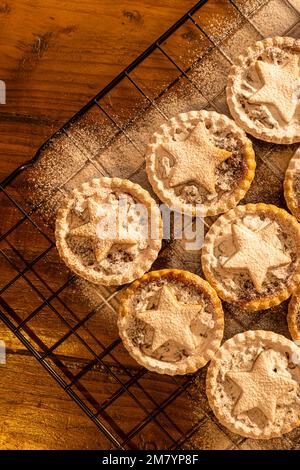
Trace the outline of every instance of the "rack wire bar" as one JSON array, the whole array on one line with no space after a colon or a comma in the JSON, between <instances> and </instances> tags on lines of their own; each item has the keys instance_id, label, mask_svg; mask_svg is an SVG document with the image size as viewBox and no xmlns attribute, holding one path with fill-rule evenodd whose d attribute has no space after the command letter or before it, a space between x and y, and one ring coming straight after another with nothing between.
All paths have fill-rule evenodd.
<instances>
[{"instance_id":1,"label":"rack wire bar","mask_svg":"<svg viewBox=\"0 0 300 470\"><path fill-rule=\"evenodd\" d=\"M203 81L194 79L195 70L216 51L230 67L233 59L224 46L225 39L230 39L240 27L248 28L259 38L265 37L253 16L271 2L266 0L253 2L253 9L244 10L241 0L226 0L219 3L232 10L239 20L236 25L233 21L225 36L218 40L201 22L206 4L218 0L201 0L195 5L92 99L46 142L42 145L33 158L19 167L0 183L0 196L20 215L0 235L0 257L13 274L0 285L0 318L4 323L64 390L80 407L107 439L107 445L117 449L156 448L176 449L197 446L193 441L198 434L203 438L198 446L206 446L203 436L213 432L221 438L224 448L240 448L247 444L245 439L233 436L217 422L212 413L204 404L196 421L182 418L182 407L189 406L194 398L194 376L160 378L140 367L130 365L124 360L121 341L118 337L100 338L88 324L97 320L106 308L116 314L114 303L122 291L121 287L112 292L101 291L97 305L85 306L83 313L69 299L69 290L75 289L80 278L67 272L62 281L53 285L50 279L40 271L40 262L47 262L47 257L56 253L54 238L36 218L40 208L47 201L41 200L27 210L11 193L12 184L40 159L59 139L67 139L81 152L87 154L86 161L53 190L65 194L65 185L83 171L89 163L99 175L105 168L105 162L90 155L72 132L91 110L104 116L115 130L100 149L103 153L119 138L124 138L134 151L143 159L144 150L132 134L132 126L153 112L163 121L169 118L168 111L163 104L166 97L184 80L195 92L204 108L224 112L223 106L224 88L217 90L213 96L208 96ZM182 66L167 47L183 27L194 28L208 44L207 49L191 64ZM116 88L126 82L143 100L143 109L139 109L122 124L104 101ZM149 93L139 74L141 69L157 53L172 69L173 73L168 83L155 93ZM31 259L21 247L15 245L15 234L22 229L23 224L27 224L42 241L43 249ZM65 331L50 342L32 328L33 323L44 315L46 310L54 322L59 321ZM25 317L21 317L10 293L15 291L19 282L35 301ZM259 165L265 165L279 181L281 172L271 158L277 146L270 145L257 153ZM258 325L268 313L252 316L248 323L229 311L229 316L236 328L241 330ZM287 1L274 0L285 8L291 17L291 25L285 29L292 32L300 25L299 12ZM79 365L72 369L68 365L73 356L68 352L67 345L74 341L85 354L79 359L74 356ZM100 394L94 383L99 373L104 375L109 392ZM143 160L128 177L132 179L145 169ZM286 437L284 441L285 447L296 448L298 444L297 440ZM132 410L130 420L119 415L123 407ZM172 242L165 242L162 255L172 248ZM199 389L202 400L206 400L204 391ZM155 382L157 390L151 387Z\"/></svg>"}]
</instances>

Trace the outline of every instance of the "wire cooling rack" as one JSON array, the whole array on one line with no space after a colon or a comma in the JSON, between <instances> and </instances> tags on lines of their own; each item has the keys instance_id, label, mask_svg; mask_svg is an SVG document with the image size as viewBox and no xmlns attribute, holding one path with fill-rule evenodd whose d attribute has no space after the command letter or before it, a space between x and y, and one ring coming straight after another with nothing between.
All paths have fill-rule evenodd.
<instances>
[{"instance_id":1,"label":"wire cooling rack","mask_svg":"<svg viewBox=\"0 0 300 470\"><path fill-rule=\"evenodd\" d=\"M159 376L143 369L130 359L116 333L106 331L104 313L108 310L116 313L121 289L99 288L99 301L96 306L78 302L76 291L77 278L59 263L52 230L38 216L39 208L49 200L51 205L76 185L78 175L94 176L98 174L125 177L140 183L148 189L143 160L145 143L152 123L162 122L173 114L195 108L213 109L228 114L225 96L226 75L235 55L248 45L266 36L279 35L299 37L300 19L296 1L225 0L221 1L200 1L69 121L66 125L41 147L33 159L17 169L1 183L1 209L5 212L1 229L0 253L1 261L0 318L65 391L82 409L106 438L105 448L134 449L184 449L285 448L299 448L299 432L268 443L255 443L230 433L217 422L208 405L205 393L205 369L194 376L178 377ZM245 202L270 202L284 206L281 186L286 163L294 150L293 146L278 146L253 140L257 158L257 174ZM70 159L60 172L62 178L55 187L55 197L43 194L38 202L29 204L21 183L26 177L27 170L62 150ZM241 316L236 309L225 304L226 337L249 328L266 328L288 335L283 314L286 304L262 313ZM168 241L164 246L155 268L164 267L184 268L201 274L197 256L185 253L178 241ZM94 131L92 140L86 132L92 122ZM34 253L29 248L33 240L38 240ZM55 163L63 165L64 154ZM218 11L218 18L210 17L213 11ZM26 241L22 237L26 230ZM24 315L24 304L28 307Z\"/></svg>"}]
</instances>

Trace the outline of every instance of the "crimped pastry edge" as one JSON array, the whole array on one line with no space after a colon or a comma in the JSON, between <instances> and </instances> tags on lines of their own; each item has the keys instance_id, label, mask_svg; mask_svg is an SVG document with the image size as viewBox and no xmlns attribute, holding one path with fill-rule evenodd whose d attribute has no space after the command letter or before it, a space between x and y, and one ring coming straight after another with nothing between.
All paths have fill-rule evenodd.
<instances>
[{"instance_id":1,"label":"crimped pastry edge","mask_svg":"<svg viewBox=\"0 0 300 470\"><path fill-rule=\"evenodd\" d=\"M289 144L297 142L300 142L300 130L292 135L288 135L276 128L273 132L269 131L258 130L254 123L250 119L246 119L239 111L240 107L234 90L235 79L240 68L244 68L246 59L254 53L261 51L265 48L270 46L287 47L296 47L300 53L300 40L289 37L281 37L277 36L272 38L267 38L257 42L252 46L247 48L244 54L239 55L229 72L226 90L227 102L231 113L236 123L248 133L257 138L268 142L280 144Z\"/></svg>"},{"instance_id":2,"label":"crimped pastry edge","mask_svg":"<svg viewBox=\"0 0 300 470\"><path fill-rule=\"evenodd\" d=\"M118 321L119 334L129 354L141 365L145 367L149 370L160 374L175 375L182 375L192 373L205 366L215 353L220 346L223 337L224 327L224 315L221 302L215 291L209 284L209 283L200 277L188 271L173 269L162 269L164 270L153 271L146 274L140 279L137 280L123 292L120 302L121 304L119 312ZM164 362L158 360L154 360L156 364L154 367L151 363L152 361L137 348L132 347L126 333L126 329L123 324L123 319L128 313L128 302L138 288L142 285L163 277L168 277L180 281L194 284L197 289L209 296L214 307L216 315L216 323L214 327L214 338L209 348L207 348L202 356L189 356L180 364L176 364Z\"/></svg>"},{"instance_id":3,"label":"crimped pastry edge","mask_svg":"<svg viewBox=\"0 0 300 470\"><path fill-rule=\"evenodd\" d=\"M244 309L252 311L263 310L278 305L288 298L296 288L300 281L300 261L298 264L298 269L295 273L289 287L281 290L278 294L270 296L265 296L259 299L248 301L238 301L224 289L221 283L216 280L210 267L209 259L211 248L213 247L214 241L223 222L233 221L238 218L248 213L256 214L262 212L266 214L272 214L283 219L289 220L299 235L297 243L299 252L300 252L300 226L294 216L283 209L271 204L257 203L259 204L248 204L238 206L219 217L212 225L206 235L205 238L201 256L202 268L206 278L215 290L221 299L228 302L239 306Z\"/></svg>"},{"instance_id":4,"label":"crimped pastry edge","mask_svg":"<svg viewBox=\"0 0 300 470\"><path fill-rule=\"evenodd\" d=\"M300 160L300 146L293 155L290 161L287 169L285 174L284 185L283 183L284 191L284 196L288 207L292 214L300 221L300 208L298 204L296 195L295 194L293 185L295 172L298 171L300 174L300 163L297 169L297 164Z\"/></svg>"},{"instance_id":5,"label":"crimped pastry edge","mask_svg":"<svg viewBox=\"0 0 300 470\"><path fill-rule=\"evenodd\" d=\"M288 324L288 328L292 338L295 342L300 340L300 331L297 324L297 318L300 305L300 291L299 286L298 288L293 294L289 303L288 308L287 320Z\"/></svg>"},{"instance_id":6,"label":"crimped pastry edge","mask_svg":"<svg viewBox=\"0 0 300 470\"><path fill-rule=\"evenodd\" d=\"M291 352L294 352L298 350L297 346L293 342L282 335L270 331L262 330L249 330L245 332L237 334L223 343L214 356L208 368L206 379L206 393L208 398L209 404L218 420L232 432L248 438L261 439L265 440L280 436L292 430L300 425L300 413L297 421L293 425L283 427L280 433L270 432L248 432L244 430L242 424L239 425L228 422L223 416L221 406L217 406L213 390L217 383L218 367L218 362L222 357L224 351L230 351L243 342L265 341L269 341L275 349L280 344Z\"/></svg>"},{"instance_id":7,"label":"crimped pastry edge","mask_svg":"<svg viewBox=\"0 0 300 470\"><path fill-rule=\"evenodd\" d=\"M237 205L239 201L243 198L250 187L254 177L256 165L255 156L251 141L247 137L243 129L239 128L233 120L222 114L212 111L200 110L202 111L190 111L185 113L181 113L172 118L166 123L160 126L157 131L153 134L152 141L148 146L146 154L146 169L149 180L154 191L161 200L169 207L174 210L194 216L210 216L219 214L225 212ZM173 198L166 195L165 189L162 180L158 178L155 169L156 151L161 144L161 137L169 133L171 128L182 127L183 123L192 119L200 119L201 116L205 119L209 118L218 122L222 125L231 126L233 132L238 135L244 142L244 156L247 168L239 185L224 201L220 201L212 206L205 209L205 203L202 207L204 210L198 215L194 206L191 213L191 204L175 202L177 198Z\"/></svg>"},{"instance_id":8,"label":"crimped pastry edge","mask_svg":"<svg viewBox=\"0 0 300 470\"><path fill-rule=\"evenodd\" d=\"M96 284L109 285L120 285L128 283L142 276L151 266L157 257L162 244L162 221L159 208L150 194L139 185L125 179L102 177L100 178L95 178L88 182L86 182L72 191L73 195L65 199L57 213L55 230L56 244L60 256L68 267L74 272L85 279ZM128 274L113 275L108 278L100 273L90 272L88 267L81 266L80 262L76 260L73 261L66 242L67 229L66 218L73 203L76 197L80 196L80 194L95 194L97 190L104 187L115 189L120 189L133 195L136 199L145 204L157 219L159 231L159 239L155 240L149 239L148 256L143 258L143 262Z\"/></svg>"}]
</instances>

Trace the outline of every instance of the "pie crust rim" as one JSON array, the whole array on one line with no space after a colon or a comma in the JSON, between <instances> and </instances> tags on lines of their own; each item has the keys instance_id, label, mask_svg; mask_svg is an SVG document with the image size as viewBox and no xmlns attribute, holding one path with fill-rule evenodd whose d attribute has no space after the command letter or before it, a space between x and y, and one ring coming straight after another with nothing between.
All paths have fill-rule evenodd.
<instances>
[{"instance_id":1,"label":"pie crust rim","mask_svg":"<svg viewBox=\"0 0 300 470\"><path fill-rule=\"evenodd\" d=\"M295 342L300 340L300 331L297 323L297 319L298 315L300 315L299 309L300 305L300 289L298 288L293 294L289 303L288 308L287 320L288 324L288 328L292 338Z\"/></svg>"},{"instance_id":2,"label":"pie crust rim","mask_svg":"<svg viewBox=\"0 0 300 470\"><path fill-rule=\"evenodd\" d=\"M288 220L298 234L297 246L300 253L300 226L295 217L283 209L271 204L258 203L252 204L240 205L219 217L212 225L206 234L202 250L201 259L202 267L205 277L216 291L219 297L223 300L233 304L238 305L242 308L252 311L263 310L278 305L288 298L293 293L300 281L300 261L299 259L297 269L292 278L289 287L286 287L276 294L263 297L247 301L238 301L223 287L222 283L216 280L210 266L210 257L211 257L215 239L218 235L219 229L224 221L228 222L232 222L236 219L248 213L256 214L261 213L271 214L277 218L279 217L283 220Z\"/></svg>"},{"instance_id":3,"label":"pie crust rim","mask_svg":"<svg viewBox=\"0 0 300 470\"><path fill-rule=\"evenodd\" d=\"M288 207L292 214L300 221L300 209L294 189L293 184L294 186L294 178L296 170L300 174L300 147L293 155L290 161L287 169L285 174L284 183L284 196ZM298 161L298 166L297 164Z\"/></svg>"},{"instance_id":4,"label":"pie crust rim","mask_svg":"<svg viewBox=\"0 0 300 470\"><path fill-rule=\"evenodd\" d=\"M160 374L175 375L182 375L192 373L205 366L211 359L220 346L223 337L224 329L224 316L222 304L214 289L203 279L199 276L188 271L173 269L162 269L164 270L151 271L130 285L122 294L118 318L118 324L119 334L128 353L141 365L149 370ZM155 367L149 364L148 357L137 348L132 346L127 334L122 319L129 313L128 306L128 302L131 297L140 286L163 277L168 277L186 283L191 283L202 292L206 294L210 299L213 305L215 312L214 338L201 356L197 355L191 355L179 364L156 360L157 364Z\"/></svg>"},{"instance_id":5,"label":"pie crust rim","mask_svg":"<svg viewBox=\"0 0 300 470\"><path fill-rule=\"evenodd\" d=\"M151 266L157 257L161 248L162 240L162 220L159 208L154 200L147 191L137 184L125 179L103 177L93 179L89 182L84 183L72 191L71 195L65 199L58 211L56 219L55 234L57 250L60 256L67 266L75 273L85 279L96 284L109 285L120 285L128 283L142 276ZM92 194L97 193L97 190L104 187L115 189L119 189L130 194L140 202L142 202L151 212L151 216L156 218L158 225L159 235L159 239L148 239L147 256L143 257L143 262L138 265L127 274L110 275L108 280L101 272L97 273L89 268L82 265L72 253L66 242L66 237L68 234L68 226L66 219L75 200L80 194Z\"/></svg>"},{"instance_id":6,"label":"pie crust rim","mask_svg":"<svg viewBox=\"0 0 300 470\"><path fill-rule=\"evenodd\" d=\"M287 348L292 353L298 349L294 342L283 336L272 331L260 330L249 330L238 334L237 334L223 343L214 356L207 370L206 383L206 393L208 398L209 404L220 423L226 427L232 432L248 438L261 439L270 439L275 437L279 437L289 432L300 425L300 411L297 421L289 426L283 426L280 433L262 431L264 432L254 432L245 431L245 426L236 423L234 424L225 419L222 413L222 407L216 403L215 397L213 391L217 384L217 378L219 369L218 364L222 357L224 351L230 351L236 349L243 343L259 341L269 341L276 351L276 346L280 345Z\"/></svg>"},{"instance_id":7,"label":"pie crust rim","mask_svg":"<svg viewBox=\"0 0 300 470\"><path fill-rule=\"evenodd\" d=\"M244 114L239 111L240 106L234 90L235 82L236 77L240 69L245 67L245 62L250 55L258 51L263 51L267 46L288 47L296 47L300 54L300 40L294 38L277 36L272 38L268 38L256 42L253 46L246 48L244 54L239 55L229 71L228 79L226 89L227 102L232 116L236 123L248 133L261 140L268 142L280 144L290 144L300 141L300 130L292 135L287 135L283 131L280 135L280 129L274 129L274 131L260 130L257 127L250 119L244 117Z\"/></svg>"},{"instance_id":8,"label":"pie crust rim","mask_svg":"<svg viewBox=\"0 0 300 470\"><path fill-rule=\"evenodd\" d=\"M148 178L154 191L160 199L170 208L182 213L186 213L195 216L210 216L220 214L236 206L245 195L249 189L254 178L256 165L255 156L251 141L247 137L244 131L231 119L225 115L212 111L199 110L201 111L190 111L185 113L181 113L170 119L165 123L159 127L157 131L153 134L151 143L148 146L146 153L146 169ZM170 129L174 129L182 127L183 123L188 120L200 118L200 116L204 118L210 117L221 125L225 123L227 126L231 125L233 132L240 134L244 141L244 153L243 157L246 164L246 168L240 183L230 195L224 200L211 205L207 202L208 207L205 209L205 204L202 206L205 210L198 215L194 206L191 211L192 204L182 203L178 201L178 197L170 197L166 194L163 182L158 176L155 168L156 158L156 150L161 146L160 136L165 136L170 133Z\"/></svg>"}]
</instances>

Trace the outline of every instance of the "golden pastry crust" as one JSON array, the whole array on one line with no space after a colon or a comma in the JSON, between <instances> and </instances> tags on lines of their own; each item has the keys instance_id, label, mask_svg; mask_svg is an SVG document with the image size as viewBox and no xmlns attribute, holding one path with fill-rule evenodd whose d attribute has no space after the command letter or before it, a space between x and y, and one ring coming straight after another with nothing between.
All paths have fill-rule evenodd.
<instances>
[{"instance_id":1,"label":"golden pastry crust","mask_svg":"<svg viewBox=\"0 0 300 470\"><path fill-rule=\"evenodd\" d=\"M258 204L248 204L243 206L239 206L223 215L213 224L206 235L202 252L202 266L205 276L208 281L214 288L220 297L227 302L236 304L245 309L254 311L266 309L279 304L288 298L295 289L300 280L300 226L294 217L284 210L272 205L260 203ZM267 289L261 293L256 290L252 282L248 297L246 295L244 287L240 291L240 295L245 298L240 298L236 293L225 286L223 276L216 277L216 273L221 267L219 262L220 256L215 255L215 247L223 230L227 227L232 227L238 221L243 221L246 216L257 217L276 222L280 227L284 227L283 236L284 238L287 231L293 244L293 251L295 259L291 260L292 270L288 278L284 277L279 288L274 288L272 294ZM230 279L235 273L227 269L221 272L226 273Z\"/></svg>"},{"instance_id":2,"label":"golden pastry crust","mask_svg":"<svg viewBox=\"0 0 300 470\"><path fill-rule=\"evenodd\" d=\"M269 439L280 436L300 425L300 407L299 403L300 387L300 372L299 357L300 351L296 344L281 335L269 331L255 330L237 334L225 342L217 352L209 365L206 381L206 391L209 403L218 420L231 431L245 437L257 439ZM287 398L292 402L276 405L274 420L263 418L256 404L252 402L253 408L236 413L235 408L244 391L232 382L231 372L247 371L252 372L255 362L260 354L265 352L269 355L270 367L274 360L274 369L270 369L280 374L285 379L295 382L295 389L292 396ZM253 392L252 398L258 402L261 397ZM268 381L260 383L261 387L267 386ZM247 388L247 381L245 380L245 391ZM273 392L271 385L270 398Z\"/></svg>"},{"instance_id":3,"label":"golden pastry crust","mask_svg":"<svg viewBox=\"0 0 300 470\"><path fill-rule=\"evenodd\" d=\"M300 331L299 327L300 323L300 289L298 288L293 294L289 303L288 310L287 320L288 322L288 327L291 335L294 341L299 341L300 339Z\"/></svg>"},{"instance_id":4,"label":"golden pastry crust","mask_svg":"<svg viewBox=\"0 0 300 470\"><path fill-rule=\"evenodd\" d=\"M57 213L55 234L57 248L60 255L68 267L80 276L96 284L111 285L119 285L131 282L140 277L149 269L157 257L161 247L162 233L162 222L159 208L148 192L138 185L123 179L102 177L104 178L94 179L81 185L80 187L73 191L72 195L66 199ZM136 260L134 257L126 263L124 260L124 266L118 272L111 268L108 273L106 269L101 270L95 261L93 265L86 265L81 261L80 256L75 254L70 247L68 243L68 239L70 231L69 220L70 215L76 206L81 203L86 204L90 199L97 198L101 199L103 191L127 195L133 198L134 201L146 207L148 214L148 227L156 227L157 231L154 239L148 236L146 247L137 249ZM152 225L150 223L150 216Z\"/></svg>"},{"instance_id":5,"label":"golden pastry crust","mask_svg":"<svg viewBox=\"0 0 300 470\"><path fill-rule=\"evenodd\" d=\"M215 352L219 347L223 336L224 324L224 316L221 302L213 288L204 280L198 276L187 271L172 269L166 269L164 270L154 271L146 274L140 279L136 281L123 293L118 321L119 333L128 352L138 363L150 370L162 374L175 375L192 373L205 365L213 356ZM200 342L193 354L184 355L183 359L171 361L158 359L144 353L141 348L134 344L129 332L129 319L130 315L136 318L137 312L131 304L137 296L143 296L145 289L149 288L151 293L157 291L157 285L161 288L162 282L164 286L171 287L178 284L192 290L195 295L201 295L208 304L210 309L213 313L213 325L210 332L206 327L206 334L210 336L202 347L202 350ZM179 305L193 305L189 302ZM180 295L179 301L183 299ZM152 313L147 310L147 314Z\"/></svg>"},{"instance_id":6,"label":"golden pastry crust","mask_svg":"<svg viewBox=\"0 0 300 470\"><path fill-rule=\"evenodd\" d=\"M169 207L177 211L195 216L208 216L222 213L237 205L240 200L244 197L249 188L254 177L256 164L255 157L251 142L243 131L234 122L226 116L212 111L192 111L175 116L155 132L149 145L146 156L146 168L148 177L153 189L160 199ZM183 192L196 187L192 182L183 184L183 189L181 194L176 194L176 187L170 187L170 177L162 177L159 173L162 169L162 165L158 157L162 145L175 142L179 134L191 132L202 121L215 140L221 137L217 135L224 132L224 142L228 141L227 150L233 145L238 149L228 161L233 163L240 159L236 166L224 171L225 178L233 172L238 171L237 176L229 180L229 189L219 189L214 196L209 192L199 198L204 200L200 202ZM232 136L233 144L229 142L228 134ZM216 141L215 145L221 149L222 145ZM170 175L174 172L176 164L172 167ZM201 206L197 212L196 204ZM219 176L222 185L222 180L223 176Z\"/></svg>"},{"instance_id":7,"label":"golden pastry crust","mask_svg":"<svg viewBox=\"0 0 300 470\"><path fill-rule=\"evenodd\" d=\"M299 193L297 193L295 186L295 181L296 177L300 177L300 149L297 150L291 159L287 168L284 181L284 194L287 205L289 209L296 218L300 221L300 209L299 205L300 191L300 186L299 189Z\"/></svg>"},{"instance_id":8,"label":"golden pastry crust","mask_svg":"<svg viewBox=\"0 0 300 470\"><path fill-rule=\"evenodd\" d=\"M299 110L299 104L292 119L286 122L278 117L274 117L274 107L271 111L271 105L266 105L263 109L253 106L256 103L251 102L254 93L258 91L257 87L253 87L253 77L257 80L257 73L252 72L259 61L262 62L262 55L270 53L266 60L267 63L280 53L300 57L300 40L288 37L275 37L256 42L252 47L248 47L243 55L239 56L230 71L226 89L228 106L235 121L248 133L259 139L270 142L281 144L288 144L300 141L300 125L298 116ZM253 76L249 82L247 78L249 70ZM266 104L262 101L259 106ZM269 79L267 83L273 83ZM280 107L283 108L283 102Z\"/></svg>"}]
</instances>

